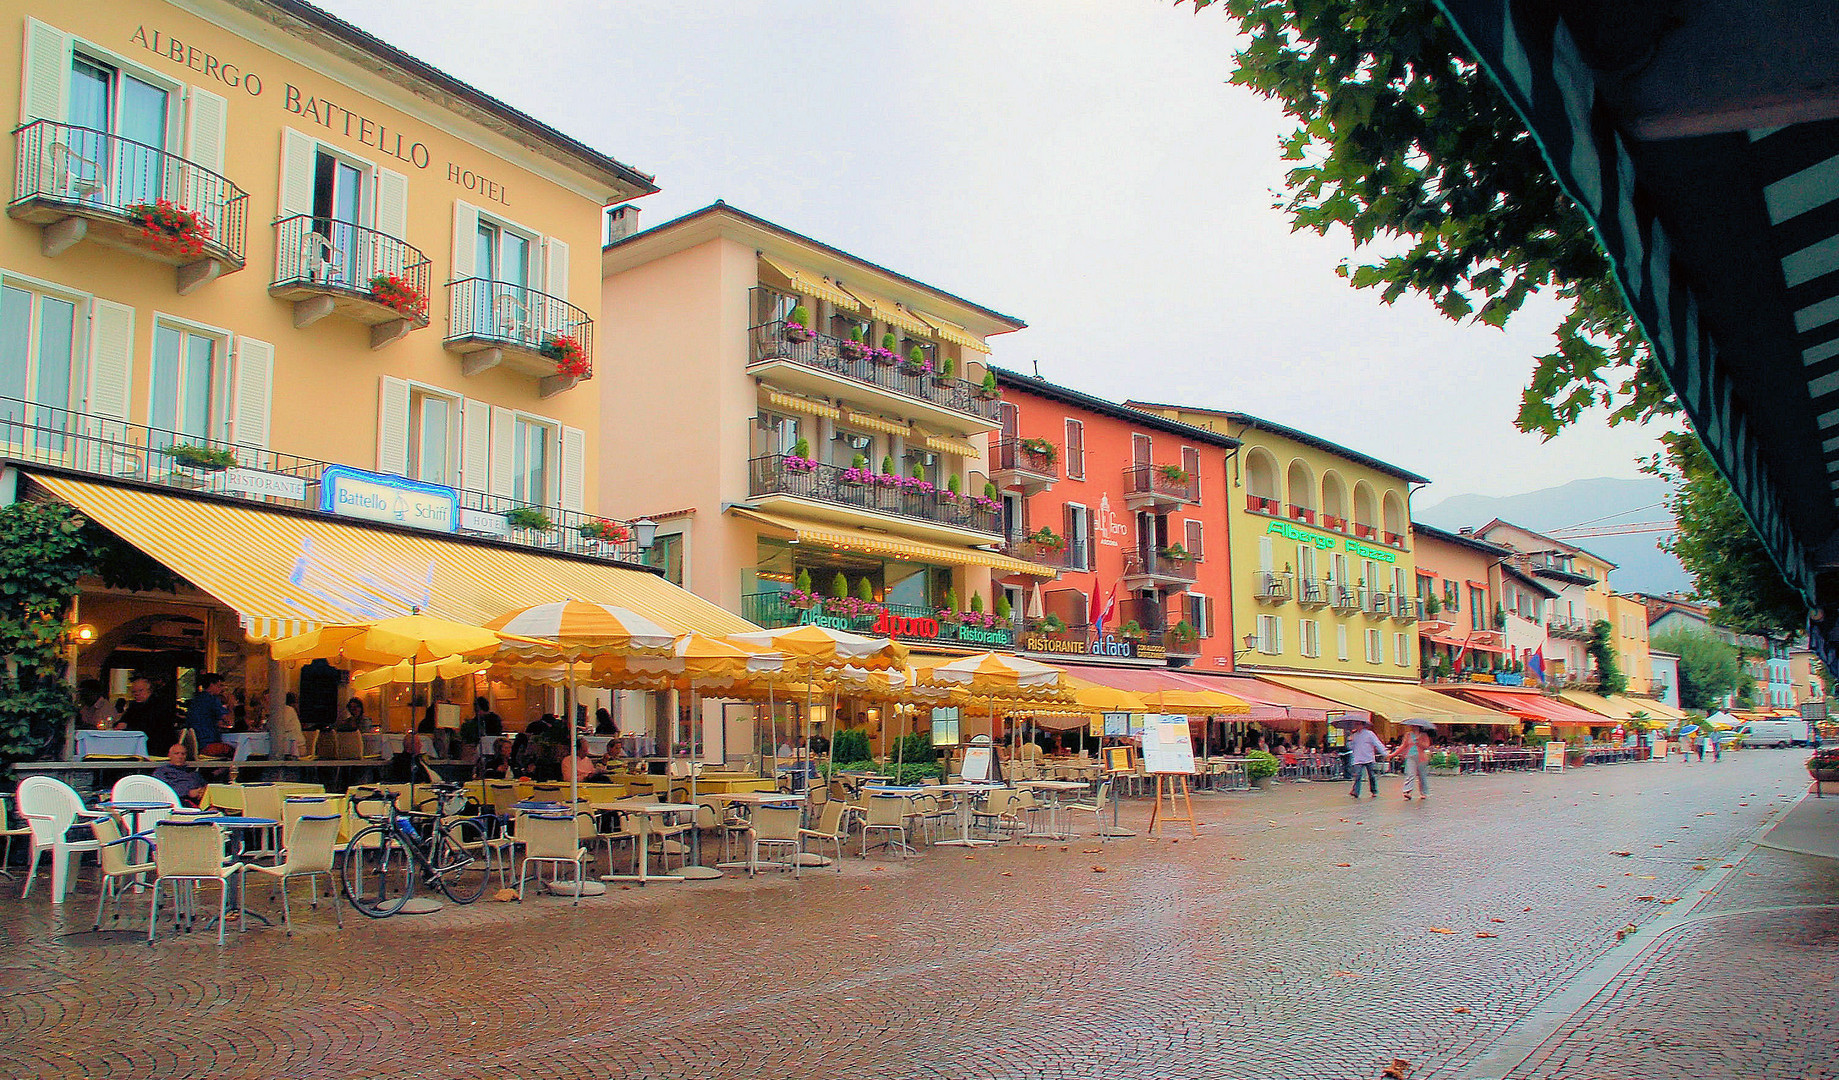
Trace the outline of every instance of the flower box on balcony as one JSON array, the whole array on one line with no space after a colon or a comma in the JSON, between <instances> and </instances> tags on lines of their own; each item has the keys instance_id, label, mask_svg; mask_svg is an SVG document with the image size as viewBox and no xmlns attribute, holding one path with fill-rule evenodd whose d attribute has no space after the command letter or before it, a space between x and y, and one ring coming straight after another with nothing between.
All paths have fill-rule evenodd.
<instances>
[{"instance_id":1,"label":"flower box on balcony","mask_svg":"<svg viewBox=\"0 0 1839 1080\"><path fill-rule=\"evenodd\" d=\"M796 343L808 343L816 337L815 331L796 323L788 322L785 326L783 334L786 340Z\"/></svg>"},{"instance_id":2,"label":"flower box on balcony","mask_svg":"<svg viewBox=\"0 0 1839 1080\"><path fill-rule=\"evenodd\" d=\"M1315 524L1315 512L1309 508L1297 506L1291 506L1289 512L1291 519L1302 521L1309 524Z\"/></svg>"}]
</instances>

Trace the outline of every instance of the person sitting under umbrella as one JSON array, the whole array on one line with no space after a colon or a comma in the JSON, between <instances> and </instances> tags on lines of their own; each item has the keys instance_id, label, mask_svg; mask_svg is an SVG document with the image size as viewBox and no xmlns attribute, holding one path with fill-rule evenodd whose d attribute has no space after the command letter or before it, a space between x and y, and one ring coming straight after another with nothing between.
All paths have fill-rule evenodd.
<instances>
[{"instance_id":1,"label":"person sitting under umbrella","mask_svg":"<svg viewBox=\"0 0 1839 1080\"><path fill-rule=\"evenodd\" d=\"M605 770L590 754L587 742L583 739L577 739L573 756L564 761L562 767L564 782L582 783L605 778L606 774Z\"/></svg>"}]
</instances>

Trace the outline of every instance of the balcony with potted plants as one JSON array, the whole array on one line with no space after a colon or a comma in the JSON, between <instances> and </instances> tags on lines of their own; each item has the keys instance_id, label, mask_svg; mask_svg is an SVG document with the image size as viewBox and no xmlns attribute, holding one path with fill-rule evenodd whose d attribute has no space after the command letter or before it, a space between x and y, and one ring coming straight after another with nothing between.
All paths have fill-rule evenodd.
<instances>
[{"instance_id":1,"label":"balcony with potted plants","mask_svg":"<svg viewBox=\"0 0 1839 1080\"><path fill-rule=\"evenodd\" d=\"M1378 539L1378 530L1374 525L1356 520L1351 526L1351 533L1355 538L1372 541Z\"/></svg>"},{"instance_id":2,"label":"balcony with potted plants","mask_svg":"<svg viewBox=\"0 0 1839 1080\"><path fill-rule=\"evenodd\" d=\"M1007 537L1002 546L1002 552L1014 558L1058 569L1085 569L1088 565L1083 543L1055 533L1046 525L1033 532Z\"/></svg>"},{"instance_id":3,"label":"balcony with potted plants","mask_svg":"<svg viewBox=\"0 0 1839 1080\"><path fill-rule=\"evenodd\" d=\"M1126 589L1161 588L1185 589L1197 580L1197 562L1179 544L1168 547L1124 551L1121 580Z\"/></svg>"},{"instance_id":4,"label":"balcony with potted plants","mask_svg":"<svg viewBox=\"0 0 1839 1080\"><path fill-rule=\"evenodd\" d=\"M101 131L38 119L16 130L16 192L7 209L11 217L40 227L40 252L54 259L85 239L175 267L175 288L186 295L221 275L245 267L248 194L218 173L165 150Z\"/></svg>"},{"instance_id":5,"label":"balcony with potted plants","mask_svg":"<svg viewBox=\"0 0 1839 1080\"><path fill-rule=\"evenodd\" d=\"M1199 503L1199 477L1179 465L1142 463L1127 467L1124 472L1126 508L1132 512L1145 511L1160 514L1176 512L1186 505Z\"/></svg>"},{"instance_id":6,"label":"balcony with potted plants","mask_svg":"<svg viewBox=\"0 0 1839 1080\"><path fill-rule=\"evenodd\" d=\"M1164 644L1167 657L1174 658L1192 659L1199 657L1201 653L1198 630L1184 618L1168 629L1164 636Z\"/></svg>"},{"instance_id":7,"label":"balcony with potted plants","mask_svg":"<svg viewBox=\"0 0 1839 1080\"><path fill-rule=\"evenodd\" d=\"M885 458L877 470L859 455L849 467L832 466L797 453L759 456L749 462L749 502L761 509L788 510L802 517L813 517L849 524L920 535L947 542L981 545L996 543L1002 538L1001 507L991 483L979 494L961 493L956 476L941 486L915 476L898 476L892 458Z\"/></svg>"},{"instance_id":8,"label":"balcony with potted plants","mask_svg":"<svg viewBox=\"0 0 1839 1080\"><path fill-rule=\"evenodd\" d=\"M808 310L800 306L783 318L752 327L747 373L772 379L773 384L825 397L844 397L894 414L920 419L944 429L972 434L999 430L999 392L993 372L978 383L959 378L956 361L939 355L936 345L886 334L878 345L866 340L859 326L846 339L813 330Z\"/></svg>"},{"instance_id":9,"label":"balcony with potted plants","mask_svg":"<svg viewBox=\"0 0 1839 1080\"><path fill-rule=\"evenodd\" d=\"M1058 478L1058 447L1046 438L1005 438L998 441L992 463L991 478L1000 489L1016 491L1026 497L1050 489Z\"/></svg>"},{"instance_id":10,"label":"balcony with potted plants","mask_svg":"<svg viewBox=\"0 0 1839 1080\"><path fill-rule=\"evenodd\" d=\"M539 380L539 395L546 398L570 389L592 375L592 320L580 309L564 300L529 288L481 278L470 278L449 283L449 332L443 342L448 350L461 356L461 372L469 377L499 366Z\"/></svg>"},{"instance_id":11,"label":"balcony with potted plants","mask_svg":"<svg viewBox=\"0 0 1839 1080\"><path fill-rule=\"evenodd\" d=\"M293 324L303 329L333 314L370 327L370 346L376 350L429 323L429 260L419 249L384 232L336 221L297 215L276 221L276 270L268 294L293 304Z\"/></svg>"},{"instance_id":12,"label":"balcony with potted plants","mask_svg":"<svg viewBox=\"0 0 1839 1080\"><path fill-rule=\"evenodd\" d=\"M1314 508L1292 504L1287 507L1287 517L1292 520L1313 526L1317 524L1317 514Z\"/></svg>"}]
</instances>

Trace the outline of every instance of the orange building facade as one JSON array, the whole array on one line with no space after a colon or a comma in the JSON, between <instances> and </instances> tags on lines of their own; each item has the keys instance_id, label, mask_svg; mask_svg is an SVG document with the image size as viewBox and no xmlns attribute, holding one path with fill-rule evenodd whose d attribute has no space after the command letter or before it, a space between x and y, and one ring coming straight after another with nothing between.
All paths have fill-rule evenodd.
<instances>
[{"instance_id":1,"label":"orange building facade","mask_svg":"<svg viewBox=\"0 0 1839 1080\"><path fill-rule=\"evenodd\" d=\"M1019 575L998 579L1020 621L1019 650L1049 660L1229 670L1234 662L1230 621L1231 556L1227 538L1227 462L1238 444L1234 439L1001 369L994 369L1001 389L1000 429L990 435L989 468L1003 504L1004 550L1014 558L1055 567L1059 578L1038 584Z\"/></svg>"}]
</instances>

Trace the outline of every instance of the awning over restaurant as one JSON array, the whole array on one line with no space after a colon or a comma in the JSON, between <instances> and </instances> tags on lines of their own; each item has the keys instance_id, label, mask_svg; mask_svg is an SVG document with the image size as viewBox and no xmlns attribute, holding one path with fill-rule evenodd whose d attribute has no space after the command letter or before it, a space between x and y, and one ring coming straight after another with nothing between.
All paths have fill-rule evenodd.
<instances>
[{"instance_id":1,"label":"awning over restaurant","mask_svg":"<svg viewBox=\"0 0 1839 1080\"><path fill-rule=\"evenodd\" d=\"M979 549L951 547L838 526L824 526L743 508L730 508L731 513L779 531L788 539L862 553L943 565L985 566L1007 574L1023 574L1050 579L1058 573L1055 569Z\"/></svg>"},{"instance_id":2,"label":"awning over restaurant","mask_svg":"<svg viewBox=\"0 0 1839 1080\"><path fill-rule=\"evenodd\" d=\"M1251 714L1243 719L1296 731L1305 723L1326 723L1331 711L1350 718L1371 719L1364 711L1346 709L1337 702L1247 675L1212 675L1183 671L1169 672L1174 677L1200 688L1220 690L1241 698L1253 707Z\"/></svg>"},{"instance_id":3,"label":"awning over restaurant","mask_svg":"<svg viewBox=\"0 0 1839 1080\"><path fill-rule=\"evenodd\" d=\"M1058 662L1050 664L1068 674L1091 683L1140 694L1174 691L1208 690L1238 696L1237 691L1215 680L1184 677L1166 668L1068 664ZM1233 720L1255 720L1256 706L1250 714L1238 712L1231 715Z\"/></svg>"},{"instance_id":4,"label":"awning over restaurant","mask_svg":"<svg viewBox=\"0 0 1839 1080\"><path fill-rule=\"evenodd\" d=\"M1565 690L1560 693L1562 700L1607 718L1611 723L1634 720L1643 716L1670 721L1684 718L1685 714L1657 702L1636 700L1619 695L1602 695L1580 690Z\"/></svg>"},{"instance_id":5,"label":"awning over restaurant","mask_svg":"<svg viewBox=\"0 0 1839 1080\"><path fill-rule=\"evenodd\" d=\"M1370 712L1374 717L1396 723L1410 717L1419 717L1437 724L1519 727L1520 721L1513 716L1426 689L1414 683L1385 683L1317 676L1261 675L1262 679Z\"/></svg>"},{"instance_id":6,"label":"awning over restaurant","mask_svg":"<svg viewBox=\"0 0 1839 1080\"><path fill-rule=\"evenodd\" d=\"M1536 690L1515 691L1510 689L1457 686L1442 692L1449 694L1458 694L1479 704L1510 713L1532 722L1568 725L1602 725L1604 718L1579 707L1548 697Z\"/></svg>"},{"instance_id":7,"label":"awning over restaurant","mask_svg":"<svg viewBox=\"0 0 1839 1080\"><path fill-rule=\"evenodd\" d=\"M316 517L34 474L34 482L237 612L249 637L263 641L301 633L327 623L344 623L405 614L412 609L475 625L533 603L570 599L611 604L636 611L675 631L726 634L758 629L749 622L648 572L424 534L366 527Z\"/></svg>"},{"instance_id":8,"label":"awning over restaurant","mask_svg":"<svg viewBox=\"0 0 1839 1080\"><path fill-rule=\"evenodd\" d=\"M1624 705L1630 709L1656 719L1674 721L1687 719L1687 715L1684 711L1662 702L1652 699L1631 697L1626 695L1609 695L1610 699ZM1799 716L1791 711L1783 715Z\"/></svg>"}]
</instances>

